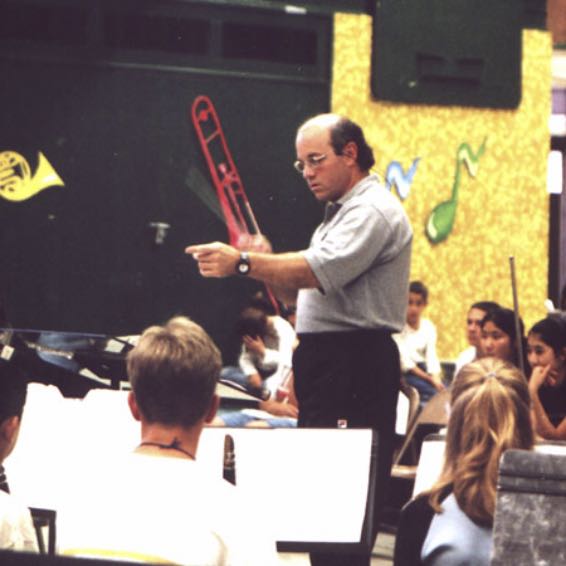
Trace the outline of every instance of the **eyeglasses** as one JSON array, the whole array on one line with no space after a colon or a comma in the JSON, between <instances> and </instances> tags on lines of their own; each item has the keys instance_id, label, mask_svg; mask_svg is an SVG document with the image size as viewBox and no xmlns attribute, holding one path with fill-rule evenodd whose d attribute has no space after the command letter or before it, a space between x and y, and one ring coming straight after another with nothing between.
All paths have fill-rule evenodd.
<instances>
[{"instance_id":1,"label":"eyeglasses","mask_svg":"<svg viewBox=\"0 0 566 566\"><path fill-rule=\"evenodd\" d=\"M313 169L317 169L327 158L327 154L322 154L318 155L312 155L307 157L305 161L298 160L294 162L293 166L298 173L302 174L307 166Z\"/></svg>"}]
</instances>

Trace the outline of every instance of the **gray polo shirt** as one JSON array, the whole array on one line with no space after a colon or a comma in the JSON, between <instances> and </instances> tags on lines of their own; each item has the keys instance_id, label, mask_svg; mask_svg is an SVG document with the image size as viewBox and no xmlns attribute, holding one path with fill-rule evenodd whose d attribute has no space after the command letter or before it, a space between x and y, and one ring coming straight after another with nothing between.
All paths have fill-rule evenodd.
<instances>
[{"instance_id":1,"label":"gray polo shirt","mask_svg":"<svg viewBox=\"0 0 566 566\"><path fill-rule=\"evenodd\" d=\"M341 206L337 213L328 221L321 224L314 233L308 249L302 252L321 285L321 289L303 289L299 291L297 303L297 333L305 333L384 328L399 332L404 325L407 302L412 236L412 230L407 216L399 200L379 184L376 174L364 178L338 201Z\"/></svg>"}]
</instances>

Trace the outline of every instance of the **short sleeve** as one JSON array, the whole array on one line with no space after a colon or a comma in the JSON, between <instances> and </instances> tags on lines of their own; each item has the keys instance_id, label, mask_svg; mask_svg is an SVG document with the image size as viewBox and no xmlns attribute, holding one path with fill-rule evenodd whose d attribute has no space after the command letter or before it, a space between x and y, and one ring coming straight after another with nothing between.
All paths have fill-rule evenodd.
<instances>
[{"instance_id":1,"label":"short sleeve","mask_svg":"<svg viewBox=\"0 0 566 566\"><path fill-rule=\"evenodd\" d=\"M337 214L336 221L322 238L303 253L306 260L309 264L325 292L342 288L365 272L379 257L381 252L386 246L392 233L391 227L380 211L370 206L355 206Z\"/></svg>"}]
</instances>

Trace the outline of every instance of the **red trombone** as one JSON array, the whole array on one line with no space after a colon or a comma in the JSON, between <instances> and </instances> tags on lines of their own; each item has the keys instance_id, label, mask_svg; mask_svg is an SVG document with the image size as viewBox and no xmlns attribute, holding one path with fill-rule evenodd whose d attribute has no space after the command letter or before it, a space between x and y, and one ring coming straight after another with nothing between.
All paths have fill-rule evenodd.
<instances>
[{"instance_id":1,"label":"red trombone","mask_svg":"<svg viewBox=\"0 0 566 566\"><path fill-rule=\"evenodd\" d=\"M220 121L212 102L207 95L199 95L194 100L191 109L191 117L195 129L213 181L226 223L230 245L239 248L241 244L243 236L262 235L246 194L240 177L230 153ZM279 313L279 306L270 289L266 286L268 296L277 313Z\"/></svg>"}]
</instances>

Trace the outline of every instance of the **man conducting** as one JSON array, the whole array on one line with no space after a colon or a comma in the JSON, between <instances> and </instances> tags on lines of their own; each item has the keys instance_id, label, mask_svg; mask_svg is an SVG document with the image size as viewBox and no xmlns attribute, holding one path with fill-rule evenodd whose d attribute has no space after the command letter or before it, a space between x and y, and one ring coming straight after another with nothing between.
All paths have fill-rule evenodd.
<instances>
[{"instance_id":1,"label":"man conducting","mask_svg":"<svg viewBox=\"0 0 566 566\"><path fill-rule=\"evenodd\" d=\"M190 246L185 250L197 260L201 275L208 277L223 277L235 274L245 275L268 283L282 301L297 304L297 331L300 341L293 358L296 394L299 402L299 427L367 427L379 430L379 450L378 493L388 478L393 447L395 413L400 374L399 352L390 334L403 328L407 300L412 234L412 229L402 206L369 172L375 161L361 128L347 118L332 114L322 114L310 119L299 128L296 139L297 169L318 201L327 203L324 220L317 228L307 250L278 254L240 250L219 242ZM369 564L369 557L352 557L336 556L339 564ZM333 564L333 556L310 556L313 564Z\"/></svg>"}]
</instances>

